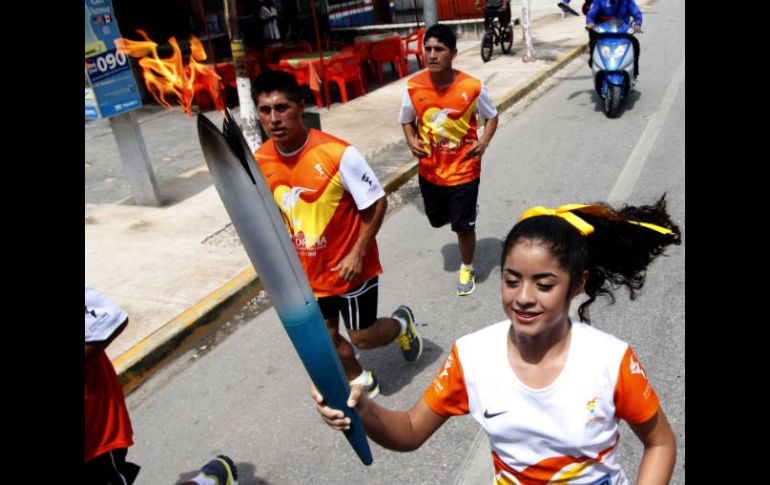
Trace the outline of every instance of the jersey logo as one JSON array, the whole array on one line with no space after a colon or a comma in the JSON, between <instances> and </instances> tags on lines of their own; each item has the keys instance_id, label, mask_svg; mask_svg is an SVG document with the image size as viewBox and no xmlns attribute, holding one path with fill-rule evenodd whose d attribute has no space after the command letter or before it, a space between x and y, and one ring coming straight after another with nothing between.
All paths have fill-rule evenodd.
<instances>
[{"instance_id":1,"label":"jersey logo","mask_svg":"<svg viewBox=\"0 0 770 485\"><path fill-rule=\"evenodd\" d=\"M598 397L594 397L587 403L586 408L588 415L585 425L586 428L591 428L599 424L604 420L604 416L598 415L597 412L597 401L602 399Z\"/></svg>"},{"instance_id":2,"label":"jersey logo","mask_svg":"<svg viewBox=\"0 0 770 485\"><path fill-rule=\"evenodd\" d=\"M364 174L361 179L364 182L368 183L371 188L372 185L372 181L368 176L368 174Z\"/></svg>"},{"instance_id":3,"label":"jersey logo","mask_svg":"<svg viewBox=\"0 0 770 485\"><path fill-rule=\"evenodd\" d=\"M500 415L508 412L507 410L495 413L489 413L488 409L485 409L484 414L483 414L486 419L489 419Z\"/></svg>"},{"instance_id":4,"label":"jersey logo","mask_svg":"<svg viewBox=\"0 0 770 485\"><path fill-rule=\"evenodd\" d=\"M635 360L633 356L631 356L630 359L630 370L631 374L640 374L646 379L646 375L644 371L638 361Z\"/></svg>"},{"instance_id":5,"label":"jersey logo","mask_svg":"<svg viewBox=\"0 0 770 485\"><path fill-rule=\"evenodd\" d=\"M293 210L297 204L301 193L306 192L315 192L315 190L297 186L299 187L293 187L287 192L281 194L281 205L285 212L292 215L292 225L298 230L302 229L300 225L300 221L294 217Z\"/></svg>"},{"instance_id":6,"label":"jersey logo","mask_svg":"<svg viewBox=\"0 0 770 485\"><path fill-rule=\"evenodd\" d=\"M466 92L464 90L461 94L461 95L466 103L468 102L468 96Z\"/></svg>"},{"instance_id":7,"label":"jersey logo","mask_svg":"<svg viewBox=\"0 0 770 485\"><path fill-rule=\"evenodd\" d=\"M323 176L324 174L322 167L320 163L319 163L314 166L314 167L319 173L320 176Z\"/></svg>"},{"instance_id":8,"label":"jersey logo","mask_svg":"<svg viewBox=\"0 0 770 485\"><path fill-rule=\"evenodd\" d=\"M434 133L438 134L445 138L449 136L446 130L444 125L448 118L450 112L458 112L458 110L448 109L450 108L444 108L437 112L432 113L431 116L430 123L432 126Z\"/></svg>"}]
</instances>

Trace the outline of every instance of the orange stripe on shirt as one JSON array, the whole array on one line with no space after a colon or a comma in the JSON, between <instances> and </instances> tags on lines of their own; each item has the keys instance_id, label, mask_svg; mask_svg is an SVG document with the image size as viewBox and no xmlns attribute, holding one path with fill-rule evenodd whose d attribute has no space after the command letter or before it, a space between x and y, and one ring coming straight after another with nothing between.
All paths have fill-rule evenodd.
<instances>
[{"instance_id":1,"label":"orange stripe on shirt","mask_svg":"<svg viewBox=\"0 0 770 485\"><path fill-rule=\"evenodd\" d=\"M513 469L505 464L496 453L492 451L493 462L497 479L495 484L506 484L511 482L505 477L506 473L516 478L521 485L543 485L555 480L551 483L568 483L569 480L578 476L587 468L602 461L604 457L616 447L617 439L614 445L604 450L594 459L585 456L581 457L559 456L547 458L533 465L527 467L520 472ZM579 465L568 470L567 468L575 464ZM563 474L557 477L559 473Z\"/></svg>"}]
</instances>

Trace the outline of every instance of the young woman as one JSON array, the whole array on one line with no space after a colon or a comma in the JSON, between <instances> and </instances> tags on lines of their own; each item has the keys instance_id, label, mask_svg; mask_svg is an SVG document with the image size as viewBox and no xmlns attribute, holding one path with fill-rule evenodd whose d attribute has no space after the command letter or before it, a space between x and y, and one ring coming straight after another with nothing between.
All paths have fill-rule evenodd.
<instances>
[{"instance_id":1,"label":"young woman","mask_svg":"<svg viewBox=\"0 0 770 485\"><path fill-rule=\"evenodd\" d=\"M625 485L629 481L616 460L619 419L626 420L644 447L637 484L665 484L670 480L676 457L675 437L640 363L627 343L588 325L588 308L600 294L614 299L614 290L625 285L633 296L644 284L646 267L671 244L680 244L680 232L667 213L663 197L656 204L615 210L605 205L573 205L552 209L537 207L526 211L505 239L501 261L501 300L509 319L460 338L422 398L408 411L390 411L361 396L360 388L353 388L347 405L357 408L368 436L385 448L401 451L416 450L452 415L471 414L487 432L491 445L497 484L546 482ZM325 406L322 397L313 389L318 411L330 426L341 431L350 425L342 412ZM568 317L570 301L584 291L590 297L578 308L581 321Z\"/></svg>"}]
</instances>

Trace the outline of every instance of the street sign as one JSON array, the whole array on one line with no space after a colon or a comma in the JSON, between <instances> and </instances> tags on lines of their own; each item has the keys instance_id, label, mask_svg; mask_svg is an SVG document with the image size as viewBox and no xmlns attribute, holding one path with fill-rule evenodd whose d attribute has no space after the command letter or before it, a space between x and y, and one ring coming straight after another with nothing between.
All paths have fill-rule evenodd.
<instances>
[{"instance_id":1,"label":"street sign","mask_svg":"<svg viewBox=\"0 0 770 485\"><path fill-rule=\"evenodd\" d=\"M98 116L105 118L138 108L142 105L140 95L130 65L128 57L123 53L117 51L117 44L121 36L110 0L85 0L85 67L96 102ZM86 118L93 118L94 111L86 94Z\"/></svg>"}]
</instances>

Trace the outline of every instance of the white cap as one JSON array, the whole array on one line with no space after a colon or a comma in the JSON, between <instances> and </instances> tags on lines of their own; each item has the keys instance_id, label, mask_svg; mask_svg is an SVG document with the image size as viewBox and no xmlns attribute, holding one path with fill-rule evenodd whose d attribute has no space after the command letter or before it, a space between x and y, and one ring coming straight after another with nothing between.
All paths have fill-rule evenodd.
<instances>
[{"instance_id":1,"label":"white cap","mask_svg":"<svg viewBox=\"0 0 770 485\"><path fill-rule=\"evenodd\" d=\"M103 295L87 285L85 287L85 342L97 342L107 340L114 332L128 317L127 313L121 308L114 304Z\"/></svg>"}]
</instances>

